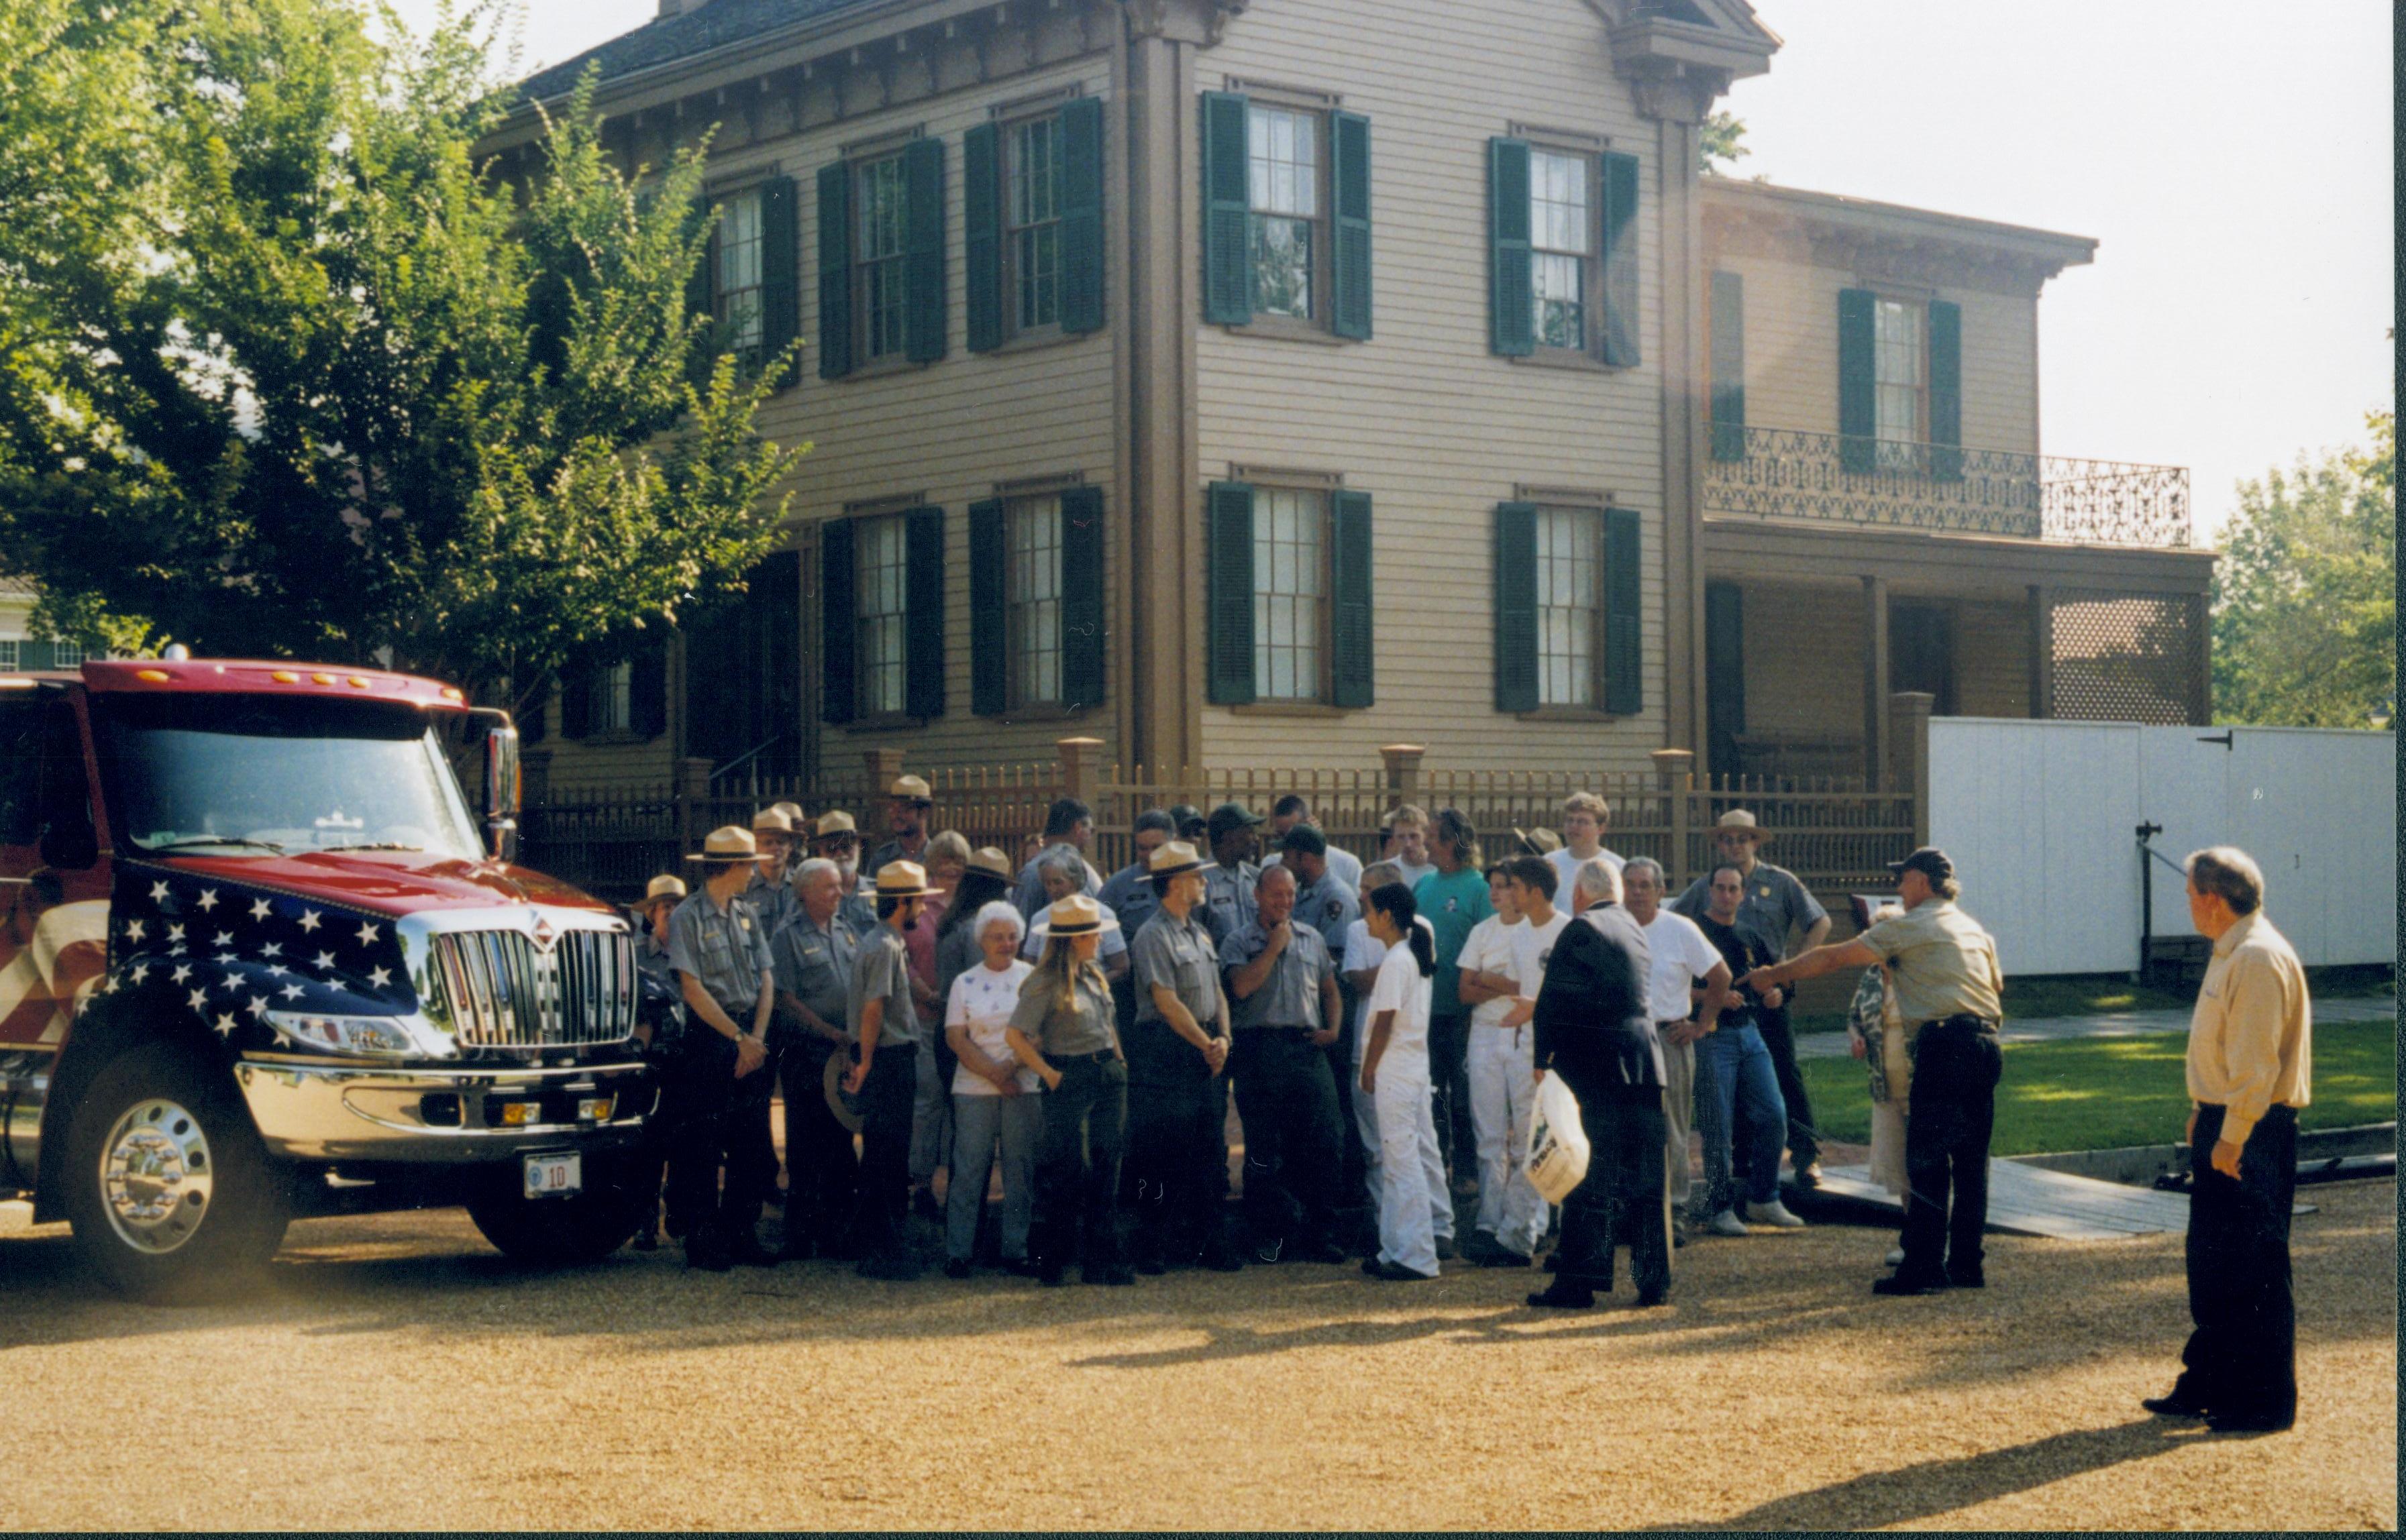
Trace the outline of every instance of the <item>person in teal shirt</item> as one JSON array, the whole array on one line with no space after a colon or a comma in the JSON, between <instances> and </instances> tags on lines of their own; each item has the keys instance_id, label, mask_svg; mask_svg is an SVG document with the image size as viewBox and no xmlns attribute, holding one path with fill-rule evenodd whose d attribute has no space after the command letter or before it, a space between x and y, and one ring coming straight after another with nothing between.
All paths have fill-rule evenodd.
<instances>
[{"instance_id":1,"label":"person in teal shirt","mask_svg":"<svg viewBox=\"0 0 2406 1540\"><path fill-rule=\"evenodd\" d=\"M1460 998L1458 957L1472 928L1493 912L1488 883L1480 869L1477 831L1460 810L1446 807L1438 812L1431 827L1430 849L1437 869L1421 879L1413 893L1418 912L1435 930L1437 969L1433 978L1429 1048L1434 1115L1445 1165L1457 1194L1465 1186L1476 1193L1476 1137L1470 1124L1466 1061L1470 1007Z\"/></svg>"}]
</instances>

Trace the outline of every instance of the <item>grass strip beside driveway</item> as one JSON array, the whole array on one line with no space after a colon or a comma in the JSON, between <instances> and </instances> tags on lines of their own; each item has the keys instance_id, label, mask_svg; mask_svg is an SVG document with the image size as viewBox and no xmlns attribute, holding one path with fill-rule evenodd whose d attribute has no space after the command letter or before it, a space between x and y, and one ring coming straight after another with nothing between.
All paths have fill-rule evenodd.
<instances>
[{"instance_id":1,"label":"grass strip beside driveway","mask_svg":"<svg viewBox=\"0 0 2406 1540\"><path fill-rule=\"evenodd\" d=\"M2184 1070L2186 1033L2006 1045L2004 1077L1998 1090L1993 1153L2000 1156L2172 1143L2180 1138L2188 1106ZM2395 1024L2377 1021L2316 1026L2312 1046L2312 1101L2300 1119L2304 1129L2342 1127L2385 1122L2396 1116ZM1864 1066L1848 1059L1805 1059L1801 1066L1823 1138L1853 1143L1868 1143L1870 1107Z\"/></svg>"}]
</instances>

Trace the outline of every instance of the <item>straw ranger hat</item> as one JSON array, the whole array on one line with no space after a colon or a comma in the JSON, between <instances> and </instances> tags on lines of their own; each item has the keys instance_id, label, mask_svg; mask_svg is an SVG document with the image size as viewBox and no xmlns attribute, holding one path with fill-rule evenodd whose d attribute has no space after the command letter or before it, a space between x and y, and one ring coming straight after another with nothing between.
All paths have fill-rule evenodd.
<instances>
[{"instance_id":1,"label":"straw ranger hat","mask_svg":"<svg viewBox=\"0 0 2406 1540\"><path fill-rule=\"evenodd\" d=\"M1525 830L1516 827L1512 830L1515 839L1522 852L1541 856L1550 855L1564 847L1564 841L1554 830L1541 827Z\"/></svg>"},{"instance_id":2,"label":"straw ranger hat","mask_svg":"<svg viewBox=\"0 0 2406 1540\"><path fill-rule=\"evenodd\" d=\"M820 840L847 837L857 838L857 827L849 812L839 810L823 814L816 822L814 831L816 838Z\"/></svg>"},{"instance_id":3,"label":"straw ranger hat","mask_svg":"<svg viewBox=\"0 0 2406 1540\"><path fill-rule=\"evenodd\" d=\"M1711 830L1715 837L1734 833L1749 837L1757 844L1767 842L1773 838L1771 831L1758 825L1754 814L1745 810L1732 810L1723 813L1716 822Z\"/></svg>"},{"instance_id":4,"label":"straw ranger hat","mask_svg":"<svg viewBox=\"0 0 2406 1540\"><path fill-rule=\"evenodd\" d=\"M651 879L642 900L636 907L646 911L660 902L675 903L682 901L688 894L687 884L680 877L663 874Z\"/></svg>"},{"instance_id":5,"label":"straw ranger hat","mask_svg":"<svg viewBox=\"0 0 2406 1540\"><path fill-rule=\"evenodd\" d=\"M685 859L695 862L749 861L757 859L757 844L751 830L730 824L715 830L707 836L701 853L688 855Z\"/></svg>"},{"instance_id":6,"label":"straw ranger hat","mask_svg":"<svg viewBox=\"0 0 2406 1540\"><path fill-rule=\"evenodd\" d=\"M935 891L927 885L925 869L919 864L905 860L895 860L887 863L878 870L874 895L881 899L923 897Z\"/></svg>"},{"instance_id":7,"label":"straw ranger hat","mask_svg":"<svg viewBox=\"0 0 2406 1540\"><path fill-rule=\"evenodd\" d=\"M860 1133L863 1124L858 1095L844 1090L842 1082L852 1066L852 1056L847 1053L838 1052L829 1054L822 1077L823 1095L829 1111L847 1133Z\"/></svg>"},{"instance_id":8,"label":"straw ranger hat","mask_svg":"<svg viewBox=\"0 0 2406 1540\"><path fill-rule=\"evenodd\" d=\"M889 797L896 800L906 800L921 805L933 806L932 788L923 777L906 774L897 778L889 786Z\"/></svg>"},{"instance_id":9,"label":"straw ranger hat","mask_svg":"<svg viewBox=\"0 0 2406 1540\"><path fill-rule=\"evenodd\" d=\"M772 806L756 812L751 827L755 835L772 832L790 836L794 830L794 822L780 807Z\"/></svg>"},{"instance_id":10,"label":"straw ranger hat","mask_svg":"<svg viewBox=\"0 0 2406 1540\"><path fill-rule=\"evenodd\" d=\"M966 871L986 874L1008 883L1015 882L1016 874L1007 855L998 849L988 846L973 851L967 864Z\"/></svg>"},{"instance_id":11,"label":"straw ranger hat","mask_svg":"<svg viewBox=\"0 0 2406 1540\"><path fill-rule=\"evenodd\" d=\"M1047 910L1047 931L1050 936L1068 937L1101 932L1105 928L1103 909L1095 899L1082 895L1070 895L1053 903Z\"/></svg>"},{"instance_id":12,"label":"straw ranger hat","mask_svg":"<svg viewBox=\"0 0 2406 1540\"><path fill-rule=\"evenodd\" d=\"M1183 841L1171 841L1164 843L1149 857L1148 873L1154 877L1171 877L1186 872L1213 869L1213 864L1203 861L1193 844Z\"/></svg>"}]
</instances>

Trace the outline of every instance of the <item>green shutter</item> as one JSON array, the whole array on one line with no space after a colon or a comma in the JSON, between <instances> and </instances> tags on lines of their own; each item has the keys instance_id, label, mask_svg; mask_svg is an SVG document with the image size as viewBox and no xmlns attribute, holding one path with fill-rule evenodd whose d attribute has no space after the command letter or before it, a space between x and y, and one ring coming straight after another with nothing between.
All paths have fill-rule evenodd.
<instances>
[{"instance_id":1,"label":"green shutter","mask_svg":"<svg viewBox=\"0 0 2406 1540\"><path fill-rule=\"evenodd\" d=\"M822 168L817 176L819 326L819 374L830 380L847 375L853 368L853 313L850 254L850 203L852 166L841 161ZM849 720L849 694L844 719Z\"/></svg>"},{"instance_id":2,"label":"green shutter","mask_svg":"<svg viewBox=\"0 0 2406 1540\"><path fill-rule=\"evenodd\" d=\"M1367 117L1339 110L1331 114L1334 228L1332 331L1337 336L1366 341L1372 334L1372 252L1370 128Z\"/></svg>"},{"instance_id":3,"label":"green shutter","mask_svg":"<svg viewBox=\"0 0 2406 1540\"><path fill-rule=\"evenodd\" d=\"M1952 302L1933 301L1929 304L1929 437L1932 445L1931 473L1940 480L1961 480L1964 472L1961 446L1961 317L1960 305Z\"/></svg>"},{"instance_id":4,"label":"green shutter","mask_svg":"<svg viewBox=\"0 0 2406 1540\"><path fill-rule=\"evenodd\" d=\"M1869 290L1845 289L1838 293L1838 394L1841 462L1846 472L1869 473L1875 467L1875 294Z\"/></svg>"},{"instance_id":5,"label":"green shutter","mask_svg":"<svg viewBox=\"0 0 2406 1540\"><path fill-rule=\"evenodd\" d=\"M1061 493L1061 550L1062 703L1072 710L1095 705L1104 699L1107 628L1105 610L1105 526L1103 490L1083 486Z\"/></svg>"},{"instance_id":6,"label":"green shutter","mask_svg":"<svg viewBox=\"0 0 2406 1540\"><path fill-rule=\"evenodd\" d=\"M1639 162L1635 156L1607 152L1601 157L1603 287L1604 295L1603 361L1613 365L1635 365L1640 361L1639 283L1640 246L1637 212L1639 194Z\"/></svg>"},{"instance_id":7,"label":"green shutter","mask_svg":"<svg viewBox=\"0 0 2406 1540\"><path fill-rule=\"evenodd\" d=\"M990 499L972 503L969 510L971 683L971 710L980 715L1004 713L1010 707L1007 623L1007 506L1001 499Z\"/></svg>"},{"instance_id":8,"label":"green shutter","mask_svg":"<svg viewBox=\"0 0 2406 1540\"><path fill-rule=\"evenodd\" d=\"M1736 583L1710 582L1705 590L1707 725L1710 775L1734 775L1742 772L1737 740L1747 732L1743 628L1743 590Z\"/></svg>"},{"instance_id":9,"label":"green shutter","mask_svg":"<svg viewBox=\"0 0 2406 1540\"><path fill-rule=\"evenodd\" d=\"M1527 356L1535 351L1530 195L1530 147L1523 139L1498 137L1489 140L1491 278L1491 348L1498 356Z\"/></svg>"},{"instance_id":10,"label":"green shutter","mask_svg":"<svg viewBox=\"0 0 2406 1540\"><path fill-rule=\"evenodd\" d=\"M1253 318L1253 276L1250 247L1249 148L1249 98L1239 93L1206 92L1202 94L1203 302L1205 322L1212 324L1244 324Z\"/></svg>"},{"instance_id":11,"label":"green shutter","mask_svg":"<svg viewBox=\"0 0 2406 1540\"><path fill-rule=\"evenodd\" d=\"M969 127L963 137L966 295L968 346L972 353L992 350L1005 340L1003 274L1001 256L1001 181L999 132L989 122Z\"/></svg>"},{"instance_id":12,"label":"green shutter","mask_svg":"<svg viewBox=\"0 0 2406 1540\"><path fill-rule=\"evenodd\" d=\"M1605 510L1605 710L1612 714L1631 715L1642 709L1643 685L1640 545L1639 518L1634 511L1613 508Z\"/></svg>"},{"instance_id":13,"label":"green shutter","mask_svg":"<svg viewBox=\"0 0 2406 1540\"><path fill-rule=\"evenodd\" d=\"M1332 512L1332 665L1333 704L1347 708L1367 708L1375 703L1375 641L1372 600L1373 574L1372 501L1367 493L1340 490L1334 495Z\"/></svg>"},{"instance_id":14,"label":"green shutter","mask_svg":"<svg viewBox=\"0 0 2406 1540\"><path fill-rule=\"evenodd\" d=\"M762 360L777 360L777 387L781 389L796 381L798 360L785 357L800 332L798 197L795 182L787 177L772 177L761 185L761 269L763 318Z\"/></svg>"},{"instance_id":15,"label":"green shutter","mask_svg":"<svg viewBox=\"0 0 2406 1540\"><path fill-rule=\"evenodd\" d=\"M561 738L571 740L583 739L589 734L593 688L592 670L580 662L561 671Z\"/></svg>"},{"instance_id":16,"label":"green shutter","mask_svg":"<svg viewBox=\"0 0 2406 1540\"><path fill-rule=\"evenodd\" d=\"M905 691L907 714L924 721L942 716L945 706L944 514L941 508L925 507L910 511L905 517Z\"/></svg>"},{"instance_id":17,"label":"green shutter","mask_svg":"<svg viewBox=\"0 0 2406 1540\"><path fill-rule=\"evenodd\" d=\"M513 674L510 680L513 713L523 743L531 746L544 741L547 730L547 708L555 688L552 675L547 671L529 685L520 675Z\"/></svg>"},{"instance_id":18,"label":"green shutter","mask_svg":"<svg viewBox=\"0 0 2406 1540\"><path fill-rule=\"evenodd\" d=\"M1059 171L1062 277L1060 321L1064 332L1082 333L1099 330L1105 321L1104 147L1104 106L1099 99L1079 97L1065 104L1060 110Z\"/></svg>"},{"instance_id":19,"label":"green shutter","mask_svg":"<svg viewBox=\"0 0 2406 1540\"><path fill-rule=\"evenodd\" d=\"M1493 534L1494 643L1494 702L1496 711L1513 713L1536 710L1539 700L1536 566L1536 507L1526 502L1507 502L1496 506Z\"/></svg>"},{"instance_id":20,"label":"green shutter","mask_svg":"<svg viewBox=\"0 0 2406 1540\"><path fill-rule=\"evenodd\" d=\"M1717 271L1711 275L1710 304L1710 383L1711 457L1726 462L1744 459L1747 456L1744 335L1744 286L1741 275Z\"/></svg>"},{"instance_id":21,"label":"green shutter","mask_svg":"<svg viewBox=\"0 0 2406 1540\"><path fill-rule=\"evenodd\" d=\"M944 256L944 150L941 139L923 138L907 144L902 154L906 209L905 258L906 316L906 357L914 363L941 360L948 349Z\"/></svg>"},{"instance_id":22,"label":"green shutter","mask_svg":"<svg viewBox=\"0 0 2406 1540\"><path fill-rule=\"evenodd\" d=\"M1208 699L1218 704L1246 703L1255 699L1254 654L1253 489L1248 483L1213 482L1207 491L1208 640Z\"/></svg>"},{"instance_id":23,"label":"green shutter","mask_svg":"<svg viewBox=\"0 0 2406 1540\"><path fill-rule=\"evenodd\" d=\"M822 720L839 725L854 721L856 713L856 611L855 528L852 519L840 518L825 521L820 528L821 553Z\"/></svg>"},{"instance_id":24,"label":"green shutter","mask_svg":"<svg viewBox=\"0 0 2406 1540\"><path fill-rule=\"evenodd\" d=\"M667 692L667 650L664 638L644 643L633 656L630 672L630 726L635 733L645 739L657 738L666 731L668 723Z\"/></svg>"}]
</instances>

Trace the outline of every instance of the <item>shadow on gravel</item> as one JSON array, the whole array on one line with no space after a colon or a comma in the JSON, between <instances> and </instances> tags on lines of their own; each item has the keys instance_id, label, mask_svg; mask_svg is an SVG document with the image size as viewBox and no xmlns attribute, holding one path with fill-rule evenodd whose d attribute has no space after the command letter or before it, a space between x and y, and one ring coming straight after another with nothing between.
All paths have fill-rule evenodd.
<instances>
[{"instance_id":1,"label":"shadow on gravel","mask_svg":"<svg viewBox=\"0 0 2406 1540\"><path fill-rule=\"evenodd\" d=\"M1735 1515L1654 1527L1661 1530L1843 1531L1872 1529L1936 1519L1982 1503L2042 1487L2074 1476L2170 1452L2203 1436L2194 1426L2148 1418L2108 1428L2072 1431L2014 1447L1961 1458L1925 1462L1890 1471L1874 1473L1776 1500Z\"/></svg>"}]
</instances>

